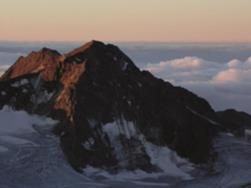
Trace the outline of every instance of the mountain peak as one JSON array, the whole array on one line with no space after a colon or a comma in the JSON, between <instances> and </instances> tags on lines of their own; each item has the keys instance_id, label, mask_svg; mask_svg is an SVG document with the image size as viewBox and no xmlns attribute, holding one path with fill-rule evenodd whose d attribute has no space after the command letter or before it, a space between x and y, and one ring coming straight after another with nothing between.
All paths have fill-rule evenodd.
<instances>
[{"instance_id":1,"label":"mountain peak","mask_svg":"<svg viewBox=\"0 0 251 188\"><path fill-rule=\"evenodd\" d=\"M142 169L148 171L156 170L150 159L147 149L145 140L159 146L167 146L177 151L180 155L198 163L207 161L210 157L212 140L215 132L215 112L205 100L182 88L172 86L171 84L156 78L148 72L142 71L116 46L96 41L91 41L65 55L61 55L56 51L45 48L17 61L4 75L0 82L0 88L5 94L0 96L0 108L7 104L16 109L23 109L29 112L49 116L59 120L59 124L56 130L60 138L65 155L72 166L76 169L81 169L87 165L111 168Z\"/></svg>"},{"instance_id":2,"label":"mountain peak","mask_svg":"<svg viewBox=\"0 0 251 188\"><path fill-rule=\"evenodd\" d=\"M28 74L32 74L42 72L40 71L46 70L46 74L51 71L49 78L48 76L46 79L51 80L53 79L53 74L55 73L55 69L60 60L61 56L61 54L55 50L54 50L47 48L42 48L42 49L36 52L32 52L25 57L21 57L17 60L15 64L11 66L9 70L8 70L2 75L1 80L4 80L14 78ZM45 76L44 78L46 77L44 73L43 75Z\"/></svg>"},{"instance_id":3,"label":"mountain peak","mask_svg":"<svg viewBox=\"0 0 251 188\"><path fill-rule=\"evenodd\" d=\"M38 52L37 53L47 54L54 55L59 55L57 56L61 55L58 51L45 47L44 47Z\"/></svg>"},{"instance_id":4,"label":"mountain peak","mask_svg":"<svg viewBox=\"0 0 251 188\"><path fill-rule=\"evenodd\" d=\"M100 41L93 40L91 41L90 41L81 46L66 54L65 56L68 57L76 55L80 53L83 53L87 51L87 50L94 49L100 47L104 47L105 45L104 43Z\"/></svg>"}]
</instances>

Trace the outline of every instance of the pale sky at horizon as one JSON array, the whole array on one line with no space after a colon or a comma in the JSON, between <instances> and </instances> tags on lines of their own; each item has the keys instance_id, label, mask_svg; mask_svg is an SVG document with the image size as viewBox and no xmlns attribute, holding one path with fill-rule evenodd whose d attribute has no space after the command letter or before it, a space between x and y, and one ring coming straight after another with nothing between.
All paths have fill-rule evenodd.
<instances>
[{"instance_id":1,"label":"pale sky at horizon","mask_svg":"<svg viewBox=\"0 0 251 188\"><path fill-rule=\"evenodd\" d=\"M251 0L133 0L31 0L0 0L0 40L15 41L85 41L93 39L107 41L147 41L178 42L251 42Z\"/></svg>"}]
</instances>

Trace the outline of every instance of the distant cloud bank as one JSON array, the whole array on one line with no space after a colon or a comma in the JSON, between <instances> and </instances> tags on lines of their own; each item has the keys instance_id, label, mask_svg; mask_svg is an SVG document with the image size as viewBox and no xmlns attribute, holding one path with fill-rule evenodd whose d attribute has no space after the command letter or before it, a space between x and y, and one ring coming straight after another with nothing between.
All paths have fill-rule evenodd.
<instances>
[{"instance_id":1,"label":"distant cloud bank","mask_svg":"<svg viewBox=\"0 0 251 188\"><path fill-rule=\"evenodd\" d=\"M0 76L11 66L8 65L0 65Z\"/></svg>"},{"instance_id":2,"label":"distant cloud bank","mask_svg":"<svg viewBox=\"0 0 251 188\"><path fill-rule=\"evenodd\" d=\"M163 45L159 44L155 45L137 44L121 44L123 51L131 57L136 64L142 69L146 69L150 71L155 75L176 85L182 86L192 91L202 97L207 99L215 110L223 110L227 108L234 108L251 113L251 59L250 55L251 49L251 44L238 44L232 45L228 44L216 45L198 45L193 44L189 45L181 45L167 44ZM48 43L44 44L39 43L29 44L21 44L17 43L9 44L0 43L0 75L14 63L19 56L23 56L32 51L37 50L45 46L58 50L62 53L72 48L77 44L53 44Z\"/></svg>"},{"instance_id":3,"label":"distant cloud bank","mask_svg":"<svg viewBox=\"0 0 251 188\"><path fill-rule=\"evenodd\" d=\"M251 105L250 107L251 99L251 57L244 61L241 61L237 59L234 59L228 62L222 63L209 61L196 57L184 57L184 58L169 60L157 63L149 63L143 68L148 70L157 76L171 82L176 85L180 85L189 89L193 91L199 95L209 100L213 107L218 110L222 110L226 108L235 108L251 113Z\"/></svg>"}]
</instances>

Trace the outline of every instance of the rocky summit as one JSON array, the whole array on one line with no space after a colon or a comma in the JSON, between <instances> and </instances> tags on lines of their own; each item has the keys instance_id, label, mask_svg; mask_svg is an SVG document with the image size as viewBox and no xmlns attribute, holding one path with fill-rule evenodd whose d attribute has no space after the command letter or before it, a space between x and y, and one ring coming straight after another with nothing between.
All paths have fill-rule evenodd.
<instances>
[{"instance_id":1,"label":"rocky summit","mask_svg":"<svg viewBox=\"0 0 251 188\"><path fill-rule=\"evenodd\" d=\"M37 52L32 52L26 57L20 57L14 65L10 67L0 79L0 109L7 105L16 110L24 110L32 114L42 115L54 118L59 122L53 131L60 137L61 145L67 159L74 169L79 171L88 165L109 170L124 169L132 170L141 169L149 172L160 170L153 163L145 146L145 142L160 146L166 146L175 151L182 157L189 159L192 163L207 163L215 157L212 147L212 143L217 131L221 126L218 122L219 117L206 100L197 96L184 88L176 87L169 83L153 76L150 72L141 70L116 46L96 41L92 41L66 54L61 54L57 51L45 48Z\"/></svg>"}]
</instances>

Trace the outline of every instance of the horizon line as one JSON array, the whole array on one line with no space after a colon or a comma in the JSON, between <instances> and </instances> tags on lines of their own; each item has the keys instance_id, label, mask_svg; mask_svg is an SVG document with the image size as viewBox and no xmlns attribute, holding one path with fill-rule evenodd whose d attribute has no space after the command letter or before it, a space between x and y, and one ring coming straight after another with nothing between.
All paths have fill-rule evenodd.
<instances>
[{"instance_id":1,"label":"horizon line","mask_svg":"<svg viewBox=\"0 0 251 188\"><path fill-rule=\"evenodd\" d=\"M0 38L0 44L1 42L8 43L85 43L93 40L98 41L100 41L106 43L149 43L168 44L166 43L175 44L251 44L251 41L230 41L226 40L218 41L183 41L179 40L175 41L161 41L155 40L157 41L151 40L134 40L130 41L124 40L100 40L96 39L86 40L1 40Z\"/></svg>"}]
</instances>

